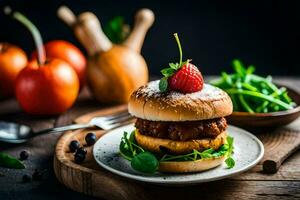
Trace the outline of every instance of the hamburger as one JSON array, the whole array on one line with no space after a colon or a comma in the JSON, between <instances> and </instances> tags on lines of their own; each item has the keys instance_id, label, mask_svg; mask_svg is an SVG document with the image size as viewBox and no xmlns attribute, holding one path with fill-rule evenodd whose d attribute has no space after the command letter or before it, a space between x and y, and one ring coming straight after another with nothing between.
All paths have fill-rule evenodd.
<instances>
[{"instance_id":1,"label":"hamburger","mask_svg":"<svg viewBox=\"0 0 300 200\"><path fill-rule=\"evenodd\" d=\"M137 144L144 149L158 155L173 155L171 156L185 155L191 153L195 150L200 153L208 149L218 150L222 145L226 144L227 139L227 135L226 131L227 125L225 117L232 113L232 103L230 97L222 90L208 84L204 84L202 91L186 94L173 91L162 93L159 89L159 81L153 81L135 91L131 96L129 101L128 108L130 114L136 117L134 137ZM166 172L196 172L211 169L221 164L226 159L226 154L220 156L192 161L170 161L160 162L158 171Z\"/></svg>"},{"instance_id":2,"label":"hamburger","mask_svg":"<svg viewBox=\"0 0 300 200\"><path fill-rule=\"evenodd\" d=\"M168 68L161 70L164 77L160 80L150 82L134 91L129 99L128 108L129 113L137 118L135 124L135 130L129 135L125 133L121 140L120 147L120 152L123 157L131 161L131 166L138 171L147 172L153 172L157 170L163 172L183 173L188 172L199 172L213 168L221 164L225 161L228 167L234 167L234 160L230 157L233 150L233 139L226 133L227 123L225 117L232 113L233 107L230 97L223 90L208 84L204 84L202 75L196 66L190 63L191 59L182 63L182 52L180 42L177 34L174 34L177 42L180 54L180 58L179 63L170 63Z\"/></svg>"}]
</instances>

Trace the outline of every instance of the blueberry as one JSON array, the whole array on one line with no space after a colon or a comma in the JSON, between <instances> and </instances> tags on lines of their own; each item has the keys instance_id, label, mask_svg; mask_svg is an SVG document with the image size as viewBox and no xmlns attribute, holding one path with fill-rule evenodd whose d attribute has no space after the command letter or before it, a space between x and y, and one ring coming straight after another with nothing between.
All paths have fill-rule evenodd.
<instances>
[{"instance_id":1,"label":"blueberry","mask_svg":"<svg viewBox=\"0 0 300 200\"><path fill-rule=\"evenodd\" d=\"M24 176L23 174L22 181L25 183L30 182L31 181L31 177L29 175L25 174Z\"/></svg>"},{"instance_id":2,"label":"blueberry","mask_svg":"<svg viewBox=\"0 0 300 200\"><path fill-rule=\"evenodd\" d=\"M79 164L83 162L84 161L86 157L85 154L77 153L76 153L74 157L75 163Z\"/></svg>"},{"instance_id":3,"label":"blueberry","mask_svg":"<svg viewBox=\"0 0 300 200\"><path fill-rule=\"evenodd\" d=\"M41 172L38 170L36 168L32 176L33 180L38 181L42 180L42 176L43 176Z\"/></svg>"},{"instance_id":4,"label":"blueberry","mask_svg":"<svg viewBox=\"0 0 300 200\"><path fill-rule=\"evenodd\" d=\"M87 154L87 150L85 148L81 147L80 149L79 147L76 151L75 156L77 154L81 154L85 156Z\"/></svg>"},{"instance_id":5,"label":"blueberry","mask_svg":"<svg viewBox=\"0 0 300 200\"><path fill-rule=\"evenodd\" d=\"M71 152L75 152L80 146L80 145L79 141L75 140L74 140L70 142L69 147L69 148Z\"/></svg>"},{"instance_id":6,"label":"blueberry","mask_svg":"<svg viewBox=\"0 0 300 200\"><path fill-rule=\"evenodd\" d=\"M24 150L20 152L20 160L25 160L29 157L29 153L26 151Z\"/></svg>"},{"instance_id":7,"label":"blueberry","mask_svg":"<svg viewBox=\"0 0 300 200\"><path fill-rule=\"evenodd\" d=\"M85 136L85 140L88 146L93 145L96 141L97 138L96 137L95 133L91 132L89 133Z\"/></svg>"}]
</instances>

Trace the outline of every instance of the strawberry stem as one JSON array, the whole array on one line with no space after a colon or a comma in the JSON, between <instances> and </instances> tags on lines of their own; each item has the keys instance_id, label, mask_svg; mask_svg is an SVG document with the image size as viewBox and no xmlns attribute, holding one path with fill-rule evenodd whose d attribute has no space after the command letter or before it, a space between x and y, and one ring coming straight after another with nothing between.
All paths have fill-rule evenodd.
<instances>
[{"instance_id":1,"label":"strawberry stem","mask_svg":"<svg viewBox=\"0 0 300 200\"><path fill-rule=\"evenodd\" d=\"M182 49L180 41L177 33L174 33L174 36L176 40L178 47L180 55L179 67L180 66L181 68L182 62Z\"/></svg>"},{"instance_id":2,"label":"strawberry stem","mask_svg":"<svg viewBox=\"0 0 300 200\"><path fill-rule=\"evenodd\" d=\"M30 31L34 41L35 45L37 49L37 57L38 65L41 66L45 63L46 54L43 46L43 43L40 32L39 31L37 28L27 17L20 13L15 11L13 12L10 7L5 7L4 11L6 15L11 15L11 16L22 24Z\"/></svg>"}]
</instances>

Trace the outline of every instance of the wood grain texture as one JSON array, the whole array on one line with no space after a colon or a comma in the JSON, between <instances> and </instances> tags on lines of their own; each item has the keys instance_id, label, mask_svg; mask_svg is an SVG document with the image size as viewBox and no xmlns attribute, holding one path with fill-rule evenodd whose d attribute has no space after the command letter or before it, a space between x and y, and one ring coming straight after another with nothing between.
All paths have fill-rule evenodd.
<instances>
[{"instance_id":1,"label":"wood grain texture","mask_svg":"<svg viewBox=\"0 0 300 200\"><path fill-rule=\"evenodd\" d=\"M138 184L146 191L145 195L151 199L178 199L182 200L197 199L279 199L299 199L300 165L300 151L298 150L285 161L276 174L266 174L262 173L262 165L258 165L245 173L236 176L229 179L188 187L177 188L171 187L160 187L143 184ZM0 199L28 200L37 199L53 200L54 199L90 200L95 198L70 190L58 182L53 171L53 155L58 135L49 134L40 136L25 144L15 146L1 143L0 150L15 156L18 156L21 150L29 150L31 154L29 158L25 163L27 167L25 170L17 170L0 168ZM70 124L78 116L103 108L104 106L94 101L86 90L83 90L79 98L73 108L60 116L39 118L27 115L20 111L18 104L14 99L0 101L0 120L13 121L26 124L31 126L37 131L46 128L57 126ZM32 173L35 169L39 169L45 171L42 181L24 184L20 181L23 175ZM276 82L292 87L300 92L300 78L290 78L276 77ZM288 128L292 130L296 130L300 128L298 123L292 123ZM103 197L103 199L109 199L110 195ZM113 177L113 174L108 173L108 176ZM130 184L130 180L124 180ZM206 81L210 78L206 76ZM101 191L101 188L96 189Z\"/></svg>"},{"instance_id":2,"label":"wood grain texture","mask_svg":"<svg viewBox=\"0 0 300 200\"><path fill-rule=\"evenodd\" d=\"M180 199L185 195L183 189L176 189L174 192L174 187L164 187L161 189L157 186L149 185L142 183L133 182L113 174L99 167L92 156L91 147L87 147L88 151L88 155L86 160L81 166L74 163L74 154L69 152L68 147L70 141L74 139L78 140L85 145L84 138L87 132L94 131L99 139L105 132L96 130L89 130L68 132L63 135L59 140L56 147L56 153L54 163L54 169L59 181L68 187L76 191L93 196L109 199L149 199L158 198L155 191L159 191L160 196L167 198L171 189L172 193L172 198L176 199ZM230 178L226 180L214 182L217 184L223 184L236 185L232 188L226 185L226 193L219 199L226 199L232 194L235 198L241 195L246 198L262 199L267 197L274 199L286 198L297 199L299 194L296 190L300 183L294 180L300 180L300 169L294 166L295 163L288 163L279 173L272 175L267 175L262 173L263 161L260 164L247 172L238 176ZM264 160L278 160L282 161L284 156L293 151L285 150L291 147L296 148L295 142L298 142L297 128L284 127L273 131L262 133L256 135L265 143L266 153ZM93 112L83 115L75 119L74 122L79 123L85 123L89 121L94 117L122 111L127 109L126 104L112 109L106 109ZM292 195L288 192L279 192L271 195L265 192L263 184L268 184L270 180L274 181L278 181L277 185L270 185L270 191L272 187L280 187L280 180L289 180L294 182L289 183L292 187ZM183 187L193 194L197 191L208 192L200 186L209 186L210 191L213 187L213 183L207 183L196 186ZM216 198L215 193L211 193L204 197ZM300 157L299 151L295 156ZM244 192L245 188L251 193ZM259 180L261 185L255 183ZM187 199L192 199L192 195ZM224 188L221 190L224 192Z\"/></svg>"},{"instance_id":3,"label":"wood grain texture","mask_svg":"<svg viewBox=\"0 0 300 200\"><path fill-rule=\"evenodd\" d=\"M280 168L278 172L273 174L267 174L263 173L262 168L262 164L259 164L254 167L245 173L241 174L241 175L230 178L230 179L234 180L243 181L280 181L282 180L287 181L291 181L300 180L300 167L299 169L300 163L300 151L297 151L295 154L291 155L291 157L286 160Z\"/></svg>"},{"instance_id":4,"label":"wood grain texture","mask_svg":"<svg viewBox=\"0 0 300 200\"><path fill-rule=\"evenodd\" d=\"M54 171L58 180L68 187L76 191L93 196L112 199L112 200L116 199L149 199L142 194L145 194L144 189L134 182L128 183L128 180L116 176L107 171L104 170L99 167L94 160L92 154L92 147L86 146L84 138L88 132L94 132L99 139L105 132L100 130L87 129L85 130L69 131L62 135L56 146L54 162ZM68 146L71 140L78 140L81 144L85 146L88 152L86 160L82 165L74 164L74 155L69 150ZM92 116L96 116L107 115L111 113L115 113L127 110L127 106L122 105L111 109L106 109L92 113L91 115L85 115L75 120L78 122L84 122L89 121Z\"/></svg>"},{"instance_id":5,"label":"wood grain texture","mask_svg":"<svg viewBox=\"0 0 300 200\"><path fill-rule=\"evenodd\" d=\"M264 145L266 150L265 153L262 163L263 171L267 173L276 173L281 165L287 157L291 155L294 152L299 149L300 145L300 130L293 130L285 127L277 129L273 132L264 134L257 136L260 138ZM298 122L299 126L300 128L300 122L299 124Z\"/></svg>"}]
</instances>

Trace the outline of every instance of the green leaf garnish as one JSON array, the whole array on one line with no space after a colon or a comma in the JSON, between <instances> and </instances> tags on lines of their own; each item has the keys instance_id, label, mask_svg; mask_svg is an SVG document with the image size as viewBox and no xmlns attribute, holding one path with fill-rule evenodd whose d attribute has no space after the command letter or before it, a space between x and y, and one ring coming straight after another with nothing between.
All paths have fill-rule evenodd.
<instances>
[{"instance_id":1,"label":"green leaf garnish","mask_svg":"<svg viewBox=\"0 0 300 200\"><path fill-rule=\"evenodd\" d=\"M233 151L233 148L234 138L230 136L227 136L227 141L228 149L228 153L231 155Z\"/></svg>"},{"instance_id":2,"label":"green leaf garnish","mask_svg":"<svg viewBox=\"0 0 300 200\"><path fill-rule=\"evenodd\" d=\"M128 36L130 32L130 26L124 22L124 17L120 16L117 16L113 18L104 26L103 30L105 34L113 43L118 44L122 43Z\"/></svg>"},{"instance_id":3,"label":"green leaf garnish","mask_svg":"<svg viewBox=\"0 0 300 200\"><path fill-rule=\"evenodd\" d=\"M130 161L131 161L131 165L135 170L140 171L146 173L153 173L157 170L159 166L159 162L182 161L194 161L202 159L211 158L217 158L222 156L226 156L227 158L225 162L228 168L234 167L235 163L231 155L233 151L233 141L234 143L233 137L227 136L227 143L224 144L217 150L210 148L200 152L194 149L192 153L181 155L171 155L167 153L161 154L154 154L150 152L146 151L136 143L134 135L135 133L134 131L128 136L128 132L125 132L121 140L120 147L120 153L122 157Z\"/></svg>"},{"instance_id":4,"label":"green leaf garnish","mask_svg":"<svg viewBox=\"0 0 300 200\"><path fill-rule=\"evenodd\" d=\"M235 166L235 162L233 158L231 156L233 152L234 146L233 148L233 144L234 140L233 137L229 136L227 136L227 144L228 148L227 153L227 159L225 161L226 164L229 169L234 167Z\"/></svg>"},{"instance_id":5,"label":"green leaf garnish","mask_svg":"<svg viewBox=\"0 0 300 200\"><path fill-rule=\"evenodd\" d=\"M253 74L255 71L255 67L251 65L247 67L239 60L235 59L232 62L234 73L230 74L223 72L222 71L220 79L212 80L210 83L215 86L220 88L227 92L230 96L232 100L233 104L233 111L254 113L258 113L275 112L293 109L296 105L288 95L285 88L276 86L272 81L272 77L270 76L264 77Z\"/></svg>"},{"instance_id":6,"label":"green leaf garnish","mask_svg":"<svg viewBox=\"0 0 300 200\"><path fill-rule=\"evenodd\" d=\"M235 162L233 158L232 157L228 157L225 161L226 165L227 165L228 169L233 168L235 166Z\"/></svg>"},{"instance_id":7,"label":"green leaf garnish","mask_svg":"<svg viewBox=\"0 0 300 200\"><path fill-rule=\"evenodd\" d=\"M159 90L163 92L167 91L168 86L168 82L167 77L163 77L159 82Z\"/></svg>"},{"instance_id":8,"label":"green leaf garnish","mask_svg":"<svg viewBox=\"0 0 300 200\"><path fill-rule=\"evenodd\" d=\"M159 163L157 159L152 153L148 152L142 152L132 158L131 164L132 168L138 171L145 173L153 173L158 169Z\"/></svg>"},{"instance_id":9,"label":"green leaf garnish","mask_svg":"<svg viewBox=\"0 0 300 200\"><path fill-rule=\"evenodd\" d=\"M1 153L0 151L0 166L8 168L19 169L24 169L25 167L25 166L21 161L16 158L9 155L5 153Z\"/></svg>"}]
</instances>

